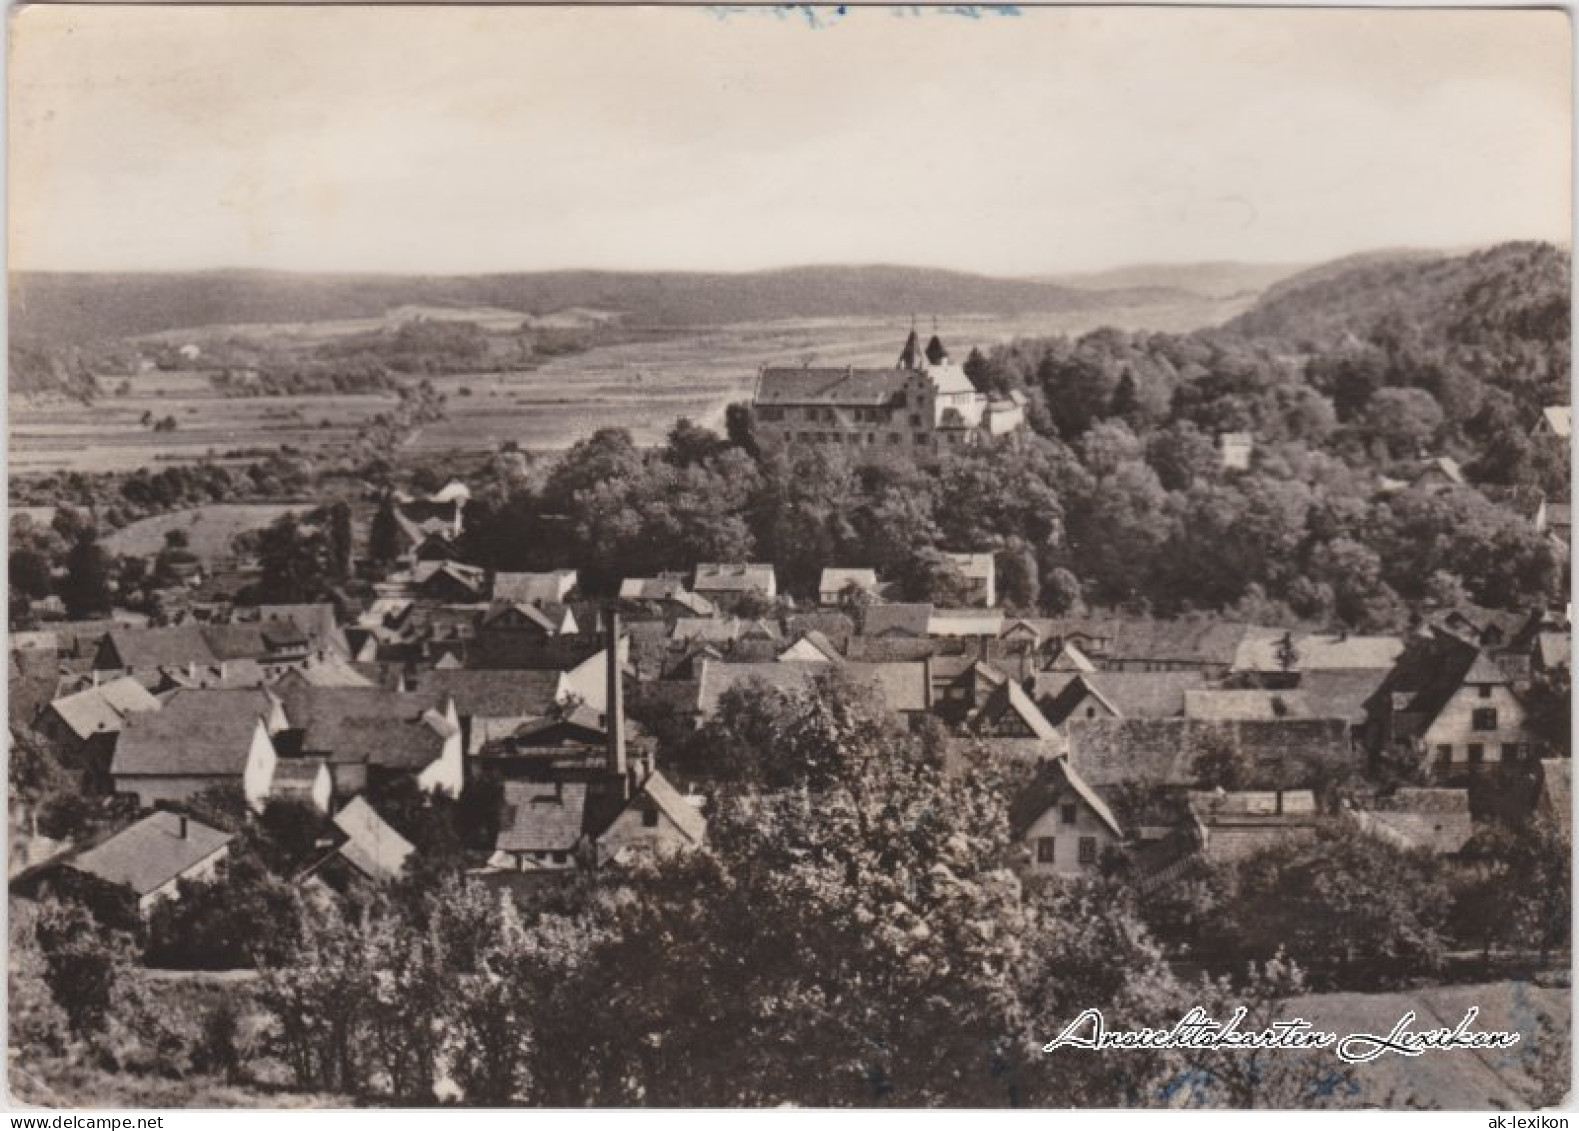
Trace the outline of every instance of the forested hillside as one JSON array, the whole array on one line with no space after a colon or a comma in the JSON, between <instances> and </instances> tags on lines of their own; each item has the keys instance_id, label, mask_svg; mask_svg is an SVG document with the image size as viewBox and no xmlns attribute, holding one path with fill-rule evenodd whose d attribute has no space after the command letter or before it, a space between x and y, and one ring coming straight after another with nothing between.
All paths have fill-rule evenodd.
<instances>
[{"instance_id":1,"label":"forested hillside","mask_svg":"<svg viewBox=\"0 0 1579 1131\"><path fill-rule=\"evenodd\" d=\"M1158 288L1085 291L1043 282L994 278L949 271L904 267L812 267L738 274L714 273L571 271L475 276L340 276L241 271L153 274L23 273L12 281L10 314L13 333L52 344L69 344L212 324L282 322L369 317L406 304L488 305L537 315L581 306L621 313L633 324L690 326L797 317L892 316L897 312L1003 313L1089 310L1180 301L1180 292Z\"/></svg>"}]
</instances>

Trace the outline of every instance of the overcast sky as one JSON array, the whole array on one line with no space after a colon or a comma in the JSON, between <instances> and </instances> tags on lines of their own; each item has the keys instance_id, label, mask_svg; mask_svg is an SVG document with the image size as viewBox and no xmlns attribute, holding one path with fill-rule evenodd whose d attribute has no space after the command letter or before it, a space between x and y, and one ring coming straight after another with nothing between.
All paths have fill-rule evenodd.
<instances>
[{"instance_id":1,"label":"overcast sky","mask_svg":"<svg viewBox=\"0 0 1579 1131\"><path fill-rule=\"evenodd\" d=\"M1570 37L1560 12L1077 9L969 16L885 9L805 15L696 9L194 8L37 6L13 15L9 246L13 268L134 270L235 266L337 271L464 272L580 267L736 270L810 263L902 263L1011 274L1088 270L1135 262L1235 259L1299 263L1381 246L1459 247L1510 238L1569 239Z\"/></svg>"}]
</instances>

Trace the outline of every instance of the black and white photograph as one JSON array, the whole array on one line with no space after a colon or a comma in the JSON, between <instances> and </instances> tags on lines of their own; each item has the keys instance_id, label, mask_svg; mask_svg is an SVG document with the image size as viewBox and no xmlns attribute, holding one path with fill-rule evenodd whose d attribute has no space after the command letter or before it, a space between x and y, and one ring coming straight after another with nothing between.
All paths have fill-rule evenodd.
<instances>
[{"instance_id":1,"label":"black and white photograph","mask_svg":"<svg viewBox=\"0 0 1579 1131\"><path fill-rule=\"evenodd\" d=\"M1573 33L1566 9L916 5L33 4L10 9L7 66L8 1111L271 1111L535 1109L1002 1109L1478 1112L1465 1126L1564 1127L1572 1090L1571 524Z\"/></svg>"}]
</instances>

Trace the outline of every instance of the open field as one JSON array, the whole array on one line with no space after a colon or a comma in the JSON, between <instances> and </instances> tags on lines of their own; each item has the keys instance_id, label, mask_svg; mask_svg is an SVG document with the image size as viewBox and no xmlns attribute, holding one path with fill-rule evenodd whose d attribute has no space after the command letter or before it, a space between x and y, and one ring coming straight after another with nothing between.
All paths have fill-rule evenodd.
<instances>
[{"instance_id":1,"label":"open field","mask_svg":"<svg viewBox=\"0 0 1579 1131\"><path fill-rule=\"evenodd\" d=\"M759 367L770 364L893 364L911 321L908 313L890 318L792 319L660 331L649 340L596 347L524 371L434 377L434 384L449 397L449 419L416 434L405 451L412 456L493 449L509 440L528 450L561 450L603 426L629 427L640 443L655 441L682 415L720 428L726 404L749 396ZM356 394L238 398L220 396L201 373L154 373L132 377L129 395L103 397L91 407L69 401L13 400L10 419L11 473L124 470L219 457L229 451L290 445L311 454L347 444L362 422L396 404L390 395ZM973 346L984 349L1020 337L1086 332L1100 325L1180 331L1221 322L1245 308L1248 298L1141 308L999 316L939 315L938 330L960 361ZM174 416L177 431L156 433L142 418Z\"/></svg>"},{"instance_id":2,"label":"open field","mask_svg":"<svg viewBox=\"0 0 1579 1131\"><path fill-rule=\"evenodd\" d=\"M134 522L105 537L104 546L110 553L149 558L164 548L166 532L179 529L188 535L188 549L201 560L207 562L231 555L231 542L239 534L264 528L286 513L305 513L311 507L298 505L254 504L214 504L156 516Z\"/></svg>"}]
</instances>

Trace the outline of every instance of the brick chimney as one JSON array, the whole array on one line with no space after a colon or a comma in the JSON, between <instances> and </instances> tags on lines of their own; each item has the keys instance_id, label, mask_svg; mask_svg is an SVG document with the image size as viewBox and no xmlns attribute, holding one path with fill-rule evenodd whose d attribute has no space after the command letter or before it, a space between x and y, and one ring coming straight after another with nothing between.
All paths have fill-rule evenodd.
<instances>
[{"instance_id":1,"label":"brick chimney","mask_svg":"<svg viewBox=\"0 0 1579 1131\"><path fill-rule=\"evenodd\" d=\"M184 840L188 838L188 820L187 816L179 813L177 830L179 839Z\"/></svg>"},{"instance_id":2,"label":"brick chimney","mask_svg":"<svg viewBox=\"0 0 1579 1131\"><path fill-rule=\"evenodd\" d=\"M630 787L626 746L622 665L619 657L620 619L618 611L611 611L606 618L605 640L606 644L606 681L605 726L607 738L607 765L610 772L619 776L628 795Z\"/></svg>"}]
</instances>

